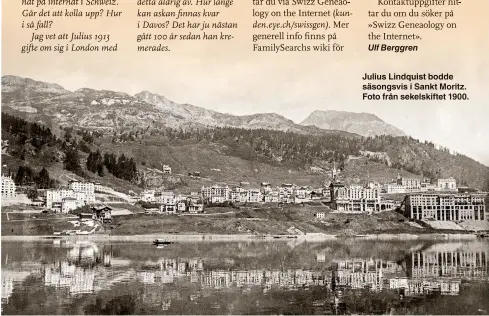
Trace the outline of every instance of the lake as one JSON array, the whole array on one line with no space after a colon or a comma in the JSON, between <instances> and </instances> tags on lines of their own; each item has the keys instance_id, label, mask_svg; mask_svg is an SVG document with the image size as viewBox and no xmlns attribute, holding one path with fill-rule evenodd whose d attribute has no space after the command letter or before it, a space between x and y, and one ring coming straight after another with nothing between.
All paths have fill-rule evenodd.
<instances>
[{"instance_id":1,"label":"lake","mask_svg":"<svg viewBox=\"0 0 489 316\"><path fill-rule=\"evenodd\" d=\"M221 242L180 242L158 248L150 243L53 239L33 241L3 241L1 254L2 302L2 314L249 314L489 314L489 241L451 242L419 241L363 241L352 239L336 240L318 243L291 241Z\"/></svg>"}]
</instances>

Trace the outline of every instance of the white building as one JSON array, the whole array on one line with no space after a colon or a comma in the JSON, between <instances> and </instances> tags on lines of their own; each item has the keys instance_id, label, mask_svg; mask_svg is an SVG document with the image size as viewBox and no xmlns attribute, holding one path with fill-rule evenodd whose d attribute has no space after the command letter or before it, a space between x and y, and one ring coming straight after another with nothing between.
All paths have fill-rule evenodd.
<instances>
[{"instance_id":1,"label":"white building","mask_svg":"<svg viewBox=\"0 0 489 316\"><path fill-rule=\"evenodd\" d=\"M267 203L278 203L281 201L280 194L278 191L271 191L264 195L264 201Z\"/></svg>"},{"instance_id":2,"label":"white building","mask_svg":"<svg viewBox=\"0 0 489 316\"><path fill-rule=\"evenodd\" d=\"M439 179L437 180L437 184L438 190L443 191L457 191L457 189L456 180L452 177L451 177L447 179Z\"/></svg>"},{"instance_id":3,"label":"white building","mask_svg":"<svg viewBox=\"0 0 489 316\"><path fill-rule=\"evenodd\" d=\"M83 205L91 204L95 203L94 202L93 196L90 195L90 196L83 192L74 191L73 197Z\"/></svg>"},{"instance_id":4,"label":"white building","mask_svg":"<svg viewBox=\"0 0 489 316\"><path fill-rule=\"evenodd\" d=\"M162 167L164 173L167 174L171 174L172 172L172 168L168 165L163 165L163 169Z\"/></svg>"},{"instance_id":5,"label":"white building","mask_svg":"<svg viewBox=\"0 0 489 316\"><path fill-rule=\"evenodd\" d=\"M45 194L46 194L45 198L46 204L46 208L49 209L54 209L53 205L56 204L62 203L63 198L68 198L68 197L72 198L76 197L73 190L65 189L61 189L59 190L47 190Z\"/></svg>"},{"instance_id":6,"label":"white building","mask_svg":"<svg viewBox=\"0 0 489 316\"><path fill-rule=\"evenodd\" d=\"M353 185L346 187L342 186L338 186L335 193L331 196L332 205L333 209L344 212L378 212L393 209L394 207L394 203L382 199L381 194L381 190L378 188L363 187L358 185Z\"/></svg>"},{"instance_id":7,"label":"white building","mask_svg":"<svg viewBox=\"0 0 489 316\"><path fill-rule=\"evenodd\" d=\"M405 193L406 191L405 187L396 183L385 184L385 192L391 194L401 193Z\"/></svg>"},{"instance_id":8,"label":"white building","mask_svg":"<svg viewBox=\"0 0 489 316\"><path fill-rule=\"evenodd\" d=\"M172 192L161 192L159 193L155 193L155 203L167 205L175 205L176 203L176 197L174 193Z\"/></svg>"},{"instance_id":9,"label":"white building","mask_svg":"<svg viewBox=\"0 0 489 316\"><path fill-rule=\"evenodd\" d=\"M437 185L426 182L422 183L421 182L421 187L420 191L422 192L425 192L438 191L438 187Z\"/></svg>"},{"instance_id":10,"label":"white building","mask_svg":"<svg viewBox=\"0 0 489 316\"><path fill-rule=\"evenodd\" d=\"M351 185L347 187L339 188L337 194L337 199L340 200L344 199L345 200L361 200L376 201L380 201L381 195L380 189L376 188L371 188L365 187L358 185Z\"/></svg>"},{"instance_id":11,"label":"white building","mask_svg":"<svg viewBox=\"0 0 489 316\"><path fill-rule=\"evenodd\" d=\"M247 198L246 194L246 190L240 187L234 187L230 190L229 195L230 201L237 203L240 202L246 202Z\"/></svg>"},{"instance_id":12,"label":"white building","mask_svg":"<svg viewBox=\"0 0 489 316\"><path fill-rule=\"evenodd\" d=\"M186 212L187 210L187 205L185 200L179 199L176 204L177 211L180 212Z\"/></svg>"},{"instance_id":13,"label":"white building","mask_svg":"<svg viewBox=\"0 0 489 316\"><path fill-rule=\"evenodd\" d=\"M381 187L382 187L380 183L376 182L369 182L367 186L367 187L371 189L378 188L376 189L381 189Z\"/></svg>"},{"instance_id":14,"label":"white building","mask_svg":"<svg viewBox=\"0 0 489 316\"><path fill-rule=\"evenodd\" d=\"M405 197L404 206L404 216L417 220L432 219L440 221L461 221L470 220L481 221L485 220L485 204L484 195L478 194L412 194Z\"/></svg>"},{"instance_id":15,"label":"white building","mask_svg":"<svg viewBox=\"0 0 489 316\"><path fill-rule=\"evenodd\" d=\"M432 187L429 183L421 181L420 179L414 178L404 178L399 175L396 181L392 183L385 184L384 189L385 193L395 194L404 193L409 193L427 191L431 191Z\"/></svg>"},{"instance_id":16,"label":"white building","mask_svg":"<svg viewBox=\"0 0 489 316\"><path fill-rule=\"evenodd\" d=\"M323 253L316 253L316 261L319 262L326 262L326 255Z\"/></svg>"},{"instance_id":17,"label":"white building","mask_svg":"<svg viewBox=\"0 0 489 316\"><path fill-rule=\"evenodd\" d=\"M398 176L397 180L397 184L403 186L407 191L408 192L412 192L420 189L421 187L421 180L416 178L406 178Z\"/></svg>"},{"instance_id":18,"label":"white building","mask_svg":"<svg viewBox=\"0 0 489 316\"><path fill-rule=\"evenodd\" d=\"M248 192L248 202L251 203L258 203L263 201L262 195L260 190L258 189L249 189Z\"/></svg>"},{"instance_id":19,"label":"white building","mask_svg":"<svg viewBox=\"0 0 489 316\"><path fill-rule=\"evenodd\" d=\"M140 195L140 200L146 202L151 203L155 203L156 201L156 199L155 190L144 190Z\"/></svg>"},{"instance_id":20,"label":"white building","mask_svg":"<svg viewBox=\"0 0 489 316\"><path fill-rule=\"evenodd\" d=\"M87 194L83 192L76 192L70 189L60 189L58 190L47 190L45 194L46 207L47 209L58 210L63 213L67 213L70 211L88 204L94 199L87 198Z\"/></svg>"},{"instance_id":21,"label":"white building","mask_svg":"<svg viewBox=\"0 0 489 316\"><path fill-rule=\"evenodd\" d=\"M83 192L89 194L93 194L95 191L95 184L92 182L71 181L70 181L69 182L69 188L74 191L77 192Z\"/></svg>"},{"instance_id":22,"label":"white building","mask_svg":"<svg viewBox=\"0 0 489 316\"><path fill-rule=\"evenodd\" d=\"M86 204L94 204L95 202L95 184L92 182L71 181L70 181L69 184L69 188L75 192L85 193Z\"/></svg>"},{"instance_id":23,"label":"white building","mask_svg":"<svg viewBox=\"0 0 489 316\"><path fill-rule=\"evenodd\" d=\"M228 201L229 201L230 195L230 189L228 185L223 186L217 185L213 185L215 186L207 187L202 187L202 191L201 191L203 199L206 200L210 201L212 203L222 203Z\"/></svg>"},{"instance_id":24,"label":"white building","mask_svg":"<svg viewBox=\"0 0 489 316\"><path fill-rule=\"evenodd\" d=\"M314 216L318 219L323 219L325 217L325 213L323 212L317 212L319 213L315 213Z\"/></svg>"},{"instance_id":25,"label":"white building","mask_svg":"<svg viewBox=\"0 0 489 316\"><path fill-rule=\"evenodd\" d=\"M198 202L191 202L188 207L188 211L191 213L202 213L204 211L203 204Z\"/></svg>"},{"instance_id":26,"label":"white building","mask_svg":"<svg viewBox=\"0 0 489 316\"><path fill-rule=\"evenodd\" d=\"M258 203L263 201L263 198L262 193L260 189L245 189L241 187L235 187L231 189L229 193L229 197L230 201L238 203Z\"/></svg>"},{"instance_id":27,"label":"white building","mask_svg":"<svg viewBox=\"0 0 489 316\"><path fill-rule=\"evenodd\" d=\"M173 192L167 191L169 192L162 192L156 194L156 203L160 205L160 209L163 213L167 213L186 212L189 204L193 203L194 200L198 200L198 195L197 197L191 196L177 195Z\"/></svg>"},{"instance_id":28,"label":"white building","mask_svg":"<svg viewBox=\"0 0 489 316\"><path fill-rule=\"evenodd\" d=\"M310 191L308 188L304 187L296 187L298 188L294 188L294 196L298 199L302 200L306 199L310 199Z\"/></svg>"},{"instance_id":29,"label":"white building","mask_svg":"<svg viewBox=\"0 0 489 316\"><path fill-rule=\"evenodd\" d=\"M284 197L289 197L293 195L295 187L293 184L285 183L287 184L283 184L279 187L278 188L280 194L286 196Z\"/></svg>"},{"instance_id":30,"label":"white building","mask_svg":"<svg viewBox=\"0 0 489 316\"><path fill-rule=\"evenodd\" d=\"M177 212L177 206L174 204L161 204L159 207L159 209L160 213L167 214L176 214Z\"/></svg>"},{"instance_id":31,"label":"white building","mask_svg":"<svg viewBox=\"0 0 489 316\"><path fill-rule=\"evenodd\" d=\"M1 176L1 198L4 199L12 198L16 196L16 186L14 182L11 177Z\"/></svg>"}]
</instances>

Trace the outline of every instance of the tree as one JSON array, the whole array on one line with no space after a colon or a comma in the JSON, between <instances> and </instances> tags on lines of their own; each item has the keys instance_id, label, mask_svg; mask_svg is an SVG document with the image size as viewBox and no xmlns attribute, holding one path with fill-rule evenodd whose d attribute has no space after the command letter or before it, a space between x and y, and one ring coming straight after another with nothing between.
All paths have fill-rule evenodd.
<instances>
[{"instance_id":1,"label":"tree","mask_svg":"<svg viewBox=\"0 0 489 316\"><path fill-rule=\"evenodd\" d=\"M38 193L37 189L30 189L27 193L27 197L32 200L37 199L38 197Z\"/></svg>"},{"instance_id":2,"label":"tree","mask_svg":"<svg viewBox=\"0 0 489 316\"><path fill-rule=\"evenodd\" d=\"M31 183L33 180L33 172L31 168L26 166L20 166L14 178L14 182L18 185L25 185Z\"/></svg>"},{"instance_id":3,"label":"tree","mask_svg":"<svg viewBox=\"0 0 489 316\"><path fill-rule=\"evenodd\" d=\"M51 181L48 170L45 168L43 168L40 172L36 182L37 182L39 188L44 189L46 189L50 187L51 183Z\"/></svg>"},{"instance_id":4,"label":"tree","mask_svg":"<svg viewBox=\"0 0 489 316\"><path fill-rule=\"evenodd\" d=\"M94 153L90 152L87 159L86 163L86 167L88 171L94 172L94 167L93 154Z\"/></svg>"},{"instance_id":5,"label":"tree","mask_svg":"<svg viewBox=\"0 0 489 316\"><path fill-rule=\"evenodd\" d=\"M83 140L82 139L79 143L79 147L82 152L89 153L90 151L90 149L86 142Z\"/></svg>"},{"instance_id":6,"label":"tree","mask_svg":"<svg viewBox=\"0 0 489 316\"><path fill-rule=\"evenodd\" d=\"M18 169L14 178L14 182L18 185L22 185L24 181L25 173L24 167L22 166L21 165Z\"/></svg>"},{"instance_id":7,"label":"tree","mask_svg":"<svg viewBox=\"0 0 489 316\"><path fill-rule=\"evenodd\" d=\"M81 176L83 175L83 171L80 165L80 159L78 151L74 148L68 148L65 154L64 165L65 169L74 173Z\"/></svg>"},{"instance_id":8,"label":"tree","mask_svg":"<svg viewBox=\"0 0 489 316\"><path fill-rule=\"evenodd\" d=\"M105 173L104 172L104 167L101 163L100 165L99 163L97 172L100 177L104 177Z\"/></svg>"}]
</instances>

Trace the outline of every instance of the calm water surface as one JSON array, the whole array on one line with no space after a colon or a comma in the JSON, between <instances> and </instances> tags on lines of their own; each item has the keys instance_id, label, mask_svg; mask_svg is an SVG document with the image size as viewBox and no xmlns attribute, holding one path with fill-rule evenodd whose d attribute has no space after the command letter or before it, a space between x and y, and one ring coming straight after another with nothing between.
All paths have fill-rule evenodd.
<instances>
[{"instance_id":1,"label":"calm water surface","mask_svg":"<svg viewBox=\"0 0 489 316\"><path fill-rule=\"evenodd\" d=\"M159 249L150 243L93 242L88 241L47 240L32 242L2 242L1 263L2 293L2 314L328 314L489 314L489 242L436 243L432 242L364 242L356 240L335 241L323 243L274 242L232 243L175 243Z\"/></svg>"}]
</instances>

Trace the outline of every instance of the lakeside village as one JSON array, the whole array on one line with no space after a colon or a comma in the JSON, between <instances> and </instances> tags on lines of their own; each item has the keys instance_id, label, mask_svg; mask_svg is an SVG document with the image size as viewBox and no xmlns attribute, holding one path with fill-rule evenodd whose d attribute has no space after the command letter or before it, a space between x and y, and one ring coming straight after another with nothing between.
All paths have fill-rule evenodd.
<instances>
[{"instance_id":1,"label":"lakeside village","mask_svg":"<svg viewBox=\"0 0 489 316\"><path fill-rule=\"evenodd\" d=\"M171 191L144 190L138 195L134 193L127 195L127 201L134 205L138 203L144 207L146 214L195 214L204 213L206 207L216 206L255 205L269 203L275 203L281 206L288 204L303 204L314 203L327 206L336 213L368 214L396 210L412 221L430 221L435 228L455 229L456 224L435 227L434 222L489 221L484 202L487 193L457 187L457 181L453 178L424 181L419 179L398 177L390 183L382 185L378 183L369 183L365 185L346 185L339 181L337 176L339 172L334 167L331 172L332 180L329 184L319 188L313 188L284 183L275 187L266 182L262 182L260 188L253 188L246 182L242 182L238 185L218 184L202 188L200 192L193 192L189 194L181 194ZM66 188L41 190L40 197L33 201L31 205L44 207L44 212L63 214L77 213L81 220L98 220L104 223L112 223L113 208L96 199L96 193L103 193L110 189L97 183L71 180ZM8 200L17 197L16 183L10 177L2 176L1 188L2 200ZM75 211L88 205L91 212L81 213ZM318 219L325 218L325 212L318 212L313 215ZM164 173L171 174L171 166L164 166ZM402 196L396 200L387 198L395 195Z\"/></svg>"}]
</instances>

